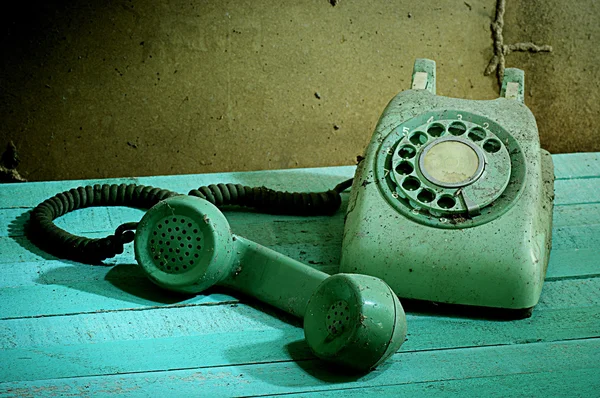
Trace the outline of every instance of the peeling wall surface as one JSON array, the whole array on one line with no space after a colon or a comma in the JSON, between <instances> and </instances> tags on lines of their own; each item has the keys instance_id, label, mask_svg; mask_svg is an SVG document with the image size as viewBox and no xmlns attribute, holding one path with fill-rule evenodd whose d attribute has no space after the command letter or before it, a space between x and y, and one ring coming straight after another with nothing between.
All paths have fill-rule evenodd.
<instances>
[{"instance_id":1,"label":"peeling wall surface","mask_svg":"<svg viewBox=\"0 0 600 398\"><path fill-rule=\"evenodd\" d=\"M289 168L354 164L357 156L363 153L382 110L395 93L408 88L414 58L430 58L437 61L437 94L470 99L494 99L499 91L495 77L482 75L493 53L490 24L494 17L496 0L440 1L339 1L335 7L328 0L304 0L293 2L247 1L145 1L77 2L53 1L16 4L17 9L1 15L0 108L0 147L12 140L21 155L20 174L30 180L93 178ZM526 82L525 102L536 116L543 147L553 152L600 151L597 122L600 113L597 42L600 37L600 4L592 0L573 2L519 0L506 3L504 43L531 42L552 45L553 53L512 53L506 57L506 66L525 69Z\"/></svg>"}]
</instances>

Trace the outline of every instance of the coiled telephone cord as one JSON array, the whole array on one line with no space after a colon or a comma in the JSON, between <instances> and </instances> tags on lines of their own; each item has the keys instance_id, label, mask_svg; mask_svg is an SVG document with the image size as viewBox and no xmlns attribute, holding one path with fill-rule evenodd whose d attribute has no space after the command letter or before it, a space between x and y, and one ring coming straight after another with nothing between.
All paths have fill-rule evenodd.
<instances>
[{"instance_id":1,"label":"coiled telephone cord","mask_svg":"<svg viewBox=\"0 0 600 398\"><path fill-rule=\"evenodd\" d=\"M148 209L165 199L182 194L172 191L148 186L132 184L98 185L79 187L58 194L42 202L32 211L27 229L27 235L32 242L45 251L58 257L88 263L98 263L123 252L124 245L133 241L137 222L126 223L119 226L113 235L101 238L89 238L72 234L55 225L54 220L74 210L97 206L124 206ZM208 201L220 208L228 206L242 206L266 213L310 216L311 215L330 215L336 212L341 204L340 193L351 186L352 178L339 184L333 189L322 192L290 192L278 191L263 187L251 187L238 184L215 184L201 187L190 191L189 195L198 197Z\"/></svg>"}]
</instances>

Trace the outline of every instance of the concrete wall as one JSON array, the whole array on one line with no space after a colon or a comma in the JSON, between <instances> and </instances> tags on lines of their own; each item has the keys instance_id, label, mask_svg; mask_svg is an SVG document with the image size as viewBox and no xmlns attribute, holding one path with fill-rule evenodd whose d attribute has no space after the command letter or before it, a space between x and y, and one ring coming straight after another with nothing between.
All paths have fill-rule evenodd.
<instances>
[{"instance_id":1,"label":"concrete wall","mask_svg":"<svg viewBox=\"0 0 600 398\"><path fill-rule=\"evenodd\" d=\"M362 152L385 105L396 92L408 88L412 64L417 57L433 58L438 62L438 95L477 99L493 99L499 91L494 76L482 76L493 50L489 25L494 16L495 0L443 1L342 0L333 8L327 0L271 1L131 1L112 1L19 3L17 11L3 13L0 76L0 146L13 139L23 160L18 170L29 180L44 180L268 169L352 164ZM600 111L597 74L600 7L592 0L572 2L520 0L507 2L505 42L528 41L554 45L553 54L511 54L506 65L526 69L527 101L537 118L543 145L552 152L599 151L597 121Z\"/></svg>"}]
</instances>

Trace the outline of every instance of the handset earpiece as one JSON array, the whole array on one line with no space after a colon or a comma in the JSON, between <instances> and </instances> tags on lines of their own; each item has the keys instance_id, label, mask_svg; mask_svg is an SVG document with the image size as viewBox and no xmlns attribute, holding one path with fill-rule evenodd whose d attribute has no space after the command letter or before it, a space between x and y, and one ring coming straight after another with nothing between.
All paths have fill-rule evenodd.
<instances>
[{"instance_id":1,"label":"handset earpiece","mask_svg":"<svg viewBox=\"0 0 600 398\"><path fill-rule=\"evenodd\" d=\"M378 278L355 274L339 274L331 276L242 237L233 235L225 217L217 207L207 201L189 196L176 196L160 202L146 213L137 227L134 244L136 259L152 281L164 288L185 293L199 293L216 284L236 289L304 319L304 330L307 343L318 358L342 364L359 371L367 371L377 366L399 349L405 338L406 322L404 311L398 299L387 284Z\"/></svg>"}]
</instances>

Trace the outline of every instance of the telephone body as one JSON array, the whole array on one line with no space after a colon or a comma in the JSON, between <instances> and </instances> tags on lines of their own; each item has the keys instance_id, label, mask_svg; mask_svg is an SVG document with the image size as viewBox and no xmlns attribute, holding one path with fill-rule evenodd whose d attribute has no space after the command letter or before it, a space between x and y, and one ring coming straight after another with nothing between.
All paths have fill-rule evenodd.
<instances>
[{"instance_id":1,"label":"telephone body","mask_svg":"<svg viewBox=\"0 0 600 398\"><path fill-rule=\"evenodd\" d=\"M554 180L552 159L549 153L541 149L535 118L523 102L524 74L520 69L506 68L500 98L488 101L456 99L436 95L435 61L419 58L415 63L411 89L397 94L387 106L376 127L364 158L357 167L346 216L340 272L368 274L384 279L399 297L437 302L530 311L538 303L550 254Z\"/></svg>"}]
</instances>

